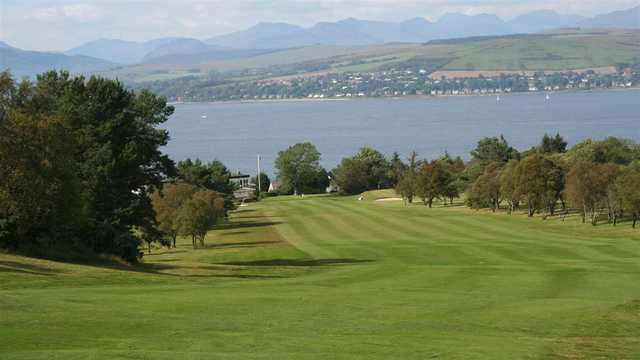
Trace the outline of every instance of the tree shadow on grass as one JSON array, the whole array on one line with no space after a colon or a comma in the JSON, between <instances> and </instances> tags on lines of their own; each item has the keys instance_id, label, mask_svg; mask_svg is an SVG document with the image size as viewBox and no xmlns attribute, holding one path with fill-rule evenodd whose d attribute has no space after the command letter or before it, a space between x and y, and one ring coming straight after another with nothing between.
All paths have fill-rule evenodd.
<instances>
[{"instance_id":1,"label":"tree shadow on grass","mask_svg":"<svg viewBox=\"0 0 640 360\"><path fill-rule=\"evenodd\" d=\"M180 274L168 272L167 271L193 270L208 271L229 271L229 268L221 265L204 265L192 266L175 264L157 263L151 264L140 264L133 268L125 269L133 272L144 273L177 278L227 278L250 279L270 279L283 278L283 276L275 275L243 274L224 273L194 274Z\"/></svg>"},{"instance_id":2,"label":"tree shadow on grass","mask_svg":"<svg viewBox=\"0 0 640 360\"><path fill-rule=\"evenodd\" d=\"M282 224L282 222L266 221L262 221L258 222L254 221L237 221L239 222L234 222L226 224L218 225L214 230L226 230L241 229L254 228L272 226Z\"/></svg>"},{"instance_id":3,"label":"tree shadow on grass","mask_svg":"<svg viewBox=\"0 0 640 360\"><path fill-rule=\"evenodd\" d=\"M248 261L236 262L231 262L219 263L222 265L247 266L265 267L272 266L304 267L326 266L335 265L342 265L357 264L373 262L373 260L343 259L271 259L269 260Z\"/></svg>"},{"instance_id":4,"label":"tree shadow on grass","mask_svg":"<svg viewBox=\"0 0 640 360\"><path fill-rule=\"evenodd\" d=\"M60 272L60 271L53 269L39 266L31 264L26 264L17 262L9 261L0 261L0 272L9 272L30 274L37 275L43 275L48 276L53 275Z\"/></svg>"},{"instance_id":5,"label":"tree shadow on grass","mask_svg":"<svg viewBox=\"0 0 640 360\"><path fill-rule=\"evenodd\" d=\"M234 214L240 214L256 212L256 210L254 209L241 209L233 211Z\"/></svg>"},{"instance_id":6,"label":"tree shadow on grass","mask_svg":"<svg viewBox=\"0 0 640 360\"><path fill-rule=\"evenodd\" d=\"M248 248L257 247L257 245L262 245L278 243L278 241L254 241L252 242L240 242L228 243L210 244L206 244L204 248L198 248L198 250L203 249L219 249L242 248Z\"/></svg>"},{"instance_id":7,"label":"tree shadow on grass","mask_svg":"<svg viewBox=\"0 0 640 360\"><path fill-rule=\"evenodd\" d=\"M227 236L240 235L244 235L252 233L248 231L231 231L233 232L229 232L220 234L222 236Z\"/></svg>"},{"instance_id":8,"label":"tree shadow on grass","mask_svg":"<svg viewBox=\"0 0 640 360\"><path fill-rule=\"evenodd\" d=\"M173 249L166 251L162 252L150 253L146 253L145 252L144 257L158 256L163 255L170 255L183 253L187 253L188 251L189 250L184 250ZM190 247L192 246L190 245L188 245ZM187 246L187 245L185 245L186 248Z\"/></svg>"}]
</instances>

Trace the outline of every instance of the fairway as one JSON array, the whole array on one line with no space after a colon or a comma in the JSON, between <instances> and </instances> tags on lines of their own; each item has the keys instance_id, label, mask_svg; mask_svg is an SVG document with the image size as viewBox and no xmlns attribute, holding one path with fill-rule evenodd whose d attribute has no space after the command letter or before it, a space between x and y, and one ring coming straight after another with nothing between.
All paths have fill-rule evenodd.
<instances>
[{"instance_id":1,"label":"fairway","mask_svg":"<svg viewBox=\"0 0 640 360\"><path fill-rule=\"evenodd\" d=\"M67 264L0 254L0 359L479 359L640 359L640 230L633 231L630 225L589 227L575 220L528 218L524 216L477 212L460 207L430 209L416 205L406 207L400 202L357 201L356 197L314 196L302 198L278 197L240 208L225 225L207 235L207 249L192 250L190 240L182 239L176 250L154 250L139 267Z\"/></svg>"}]
</instances>

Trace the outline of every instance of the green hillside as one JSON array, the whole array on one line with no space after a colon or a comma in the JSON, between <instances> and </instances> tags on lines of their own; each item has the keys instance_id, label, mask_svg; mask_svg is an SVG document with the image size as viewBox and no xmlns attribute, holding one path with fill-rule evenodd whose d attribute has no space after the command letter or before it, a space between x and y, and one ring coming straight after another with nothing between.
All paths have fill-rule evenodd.
<instances>
[{"instance_id":1,"label":"green hillside","mask_svg":"<svg viewBox=\"0 0 640 360\"><path fill-rule=\"evenodd\" d=\"M627 225L590 227L573 218L528 219L523 215L490 214L457 207L428 209L417 205L406 207L399 202L377 202L373 200L393 193L375 193L358 202L354 197L276 198L235 211L229 224L208 234L206 249L192 250L186 238L173 250L154 250L140 267L67 264L0 254L0 339L1 359L399 359L633 359L640 353L640 236Z\"/></svg>"},{"instance_id":2,"label":"green hillside","mask_svg":"<svg viewBox=\"0 0 640 360\"><path fill-rule=\"evenodd\" d=\"M251 69L253 76L268 77L274 76L316 74L320 72L339 72L374 71L410 64L419 64L428 69L436 67L441 70L494 70L498 71L547 70L569 70L605 67L623 63L640 63L640 31L603 31L591 32L574 30L533 35L519 35L462 39L447 41L438 41L426 44L393 44L367 47L313 46L283 50L244 59L206 62L198 65L181 66L177 65L142 65L122 68L101 74L131 81L141 82L170 79L189 75L196 76L206 75L213 71L241 80L247 75L241 71Z\"/></svg>"}]
</instances>

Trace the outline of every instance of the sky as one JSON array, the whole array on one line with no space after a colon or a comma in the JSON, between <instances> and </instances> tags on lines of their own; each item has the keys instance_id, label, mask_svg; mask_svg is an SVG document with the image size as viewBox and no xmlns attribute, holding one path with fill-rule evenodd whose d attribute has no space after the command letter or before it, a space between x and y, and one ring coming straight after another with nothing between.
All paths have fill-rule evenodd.
<instances>
[{"instance_id":1,"label":"sky","mask_svg":"<svg viewBox=\"0 0 640 360\"><path fill-rule=\"evenodd\" d=\"M536 10L554 10L560 13L588 16L634 7L639 4L640 0L451 0L345 0L0 0L0 40L22 49L60 51L100 38L113 38L136 41L141 41L170 36L178 36L202 39L247 28L260 22L285 22L308 27L320 21L334 21L351 17L370 20L400 21L421 16L434 21L447 12L456 12L472 15L484 13L495 14L507 20L521 14Z\"/></svg>"}]
</instances>

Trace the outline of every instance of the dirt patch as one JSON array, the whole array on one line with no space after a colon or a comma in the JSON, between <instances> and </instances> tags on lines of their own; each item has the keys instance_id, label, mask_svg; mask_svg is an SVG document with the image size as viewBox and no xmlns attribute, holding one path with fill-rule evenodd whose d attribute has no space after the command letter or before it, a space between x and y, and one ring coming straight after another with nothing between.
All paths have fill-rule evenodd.
<instances>
[{"instance_id":1,"label":"dirt patch","mask_svg":"<svg viewBox=\"0 0 640 360\"><path fill-rule=\"evenodd\" d=\"M384 198L375 200L377 202L394 202L401 201L404 199L400 198Z\"/></svg>"}]
</instances>

